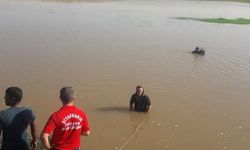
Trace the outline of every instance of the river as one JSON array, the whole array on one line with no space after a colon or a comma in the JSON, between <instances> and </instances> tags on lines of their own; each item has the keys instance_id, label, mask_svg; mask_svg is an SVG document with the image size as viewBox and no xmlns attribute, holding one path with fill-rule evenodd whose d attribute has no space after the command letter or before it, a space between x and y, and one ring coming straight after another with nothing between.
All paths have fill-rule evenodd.
<instances>
[{"instance_id":1,"label":"river","mask_svg":"<svg viewBox=\"0 0 250 150\"><path fill-rule=\"evenodd\" d=\"M60 108L59 91L61 87L71 85L77 89L77 96L76 105L84 110L88 115L92 132L90 136L82 138L82 149L95 150L113 150L118 149L125 143L123 150L162 150L166 149L175 150L222 150L226 149L235 150L248 150L250 146L249 142L250 136L250 103L249 99L250 83L250 33L250 25L238 25L207 23L190 20L179 20L175 17L212 18L250 18L250 4L230 2L194 1L160 1L135 1L131 0L123 1L74 2L1 0L0 5L0 87L1 91L0 96L4 98L4 91L7 87L16 85L21 87L25 93L22 104L33 109L36 114L39 132L41 131L50 114ZM152 104L152 110L148 113L137 113L128 111L129 96L134 93L136 85L144 86L146 94L150 97ZM198 56L190 53L197 45L206 48L206 56ZM143 122L138 131L130 142L129 140L137 128ZM2 102L0 109L6 108Z\"/></svg>"}]
</instances>

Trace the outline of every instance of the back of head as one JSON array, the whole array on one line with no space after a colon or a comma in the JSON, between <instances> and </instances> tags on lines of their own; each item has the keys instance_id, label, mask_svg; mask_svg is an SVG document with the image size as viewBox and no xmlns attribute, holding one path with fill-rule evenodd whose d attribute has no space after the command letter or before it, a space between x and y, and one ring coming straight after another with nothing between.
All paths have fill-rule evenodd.
<instances>
[{"instance_id":1,"label":"back of head","mask_svg":"<svg viewBox=\"0 0 250 150\"><path fill-rule=\"evenodd\" d=\"M6 89L5 92L5 97L6 105L10 106L14 106L15 105L21 101L23 96L22 90L18 87L10 87Z\"/></svg>"},{"instance_id":2,"label":"back of head","mask_svg":"<svg viewBox=\"0 0 250 150\"><path fill-rule=\"evenodd\" d=\"M75 89L74 91L73 87L63 87L62 89L61 87L60 93L60 97L61 101L65 104L72 102L75 98Z\"/></svg>"}]
</instances>

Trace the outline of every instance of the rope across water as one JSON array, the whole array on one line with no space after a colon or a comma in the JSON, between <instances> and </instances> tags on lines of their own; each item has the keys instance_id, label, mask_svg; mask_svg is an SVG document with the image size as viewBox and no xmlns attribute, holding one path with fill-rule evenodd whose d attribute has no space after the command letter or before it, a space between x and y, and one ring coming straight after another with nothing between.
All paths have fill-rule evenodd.
<instances>
[{"instance_id":1,"label":"rope across water","mask_svg":"<svg viewBox=\"0 0 250 150\"><path fill-rule=\"evenodd\" d=\"M144 119L137 127L133 134L116 150L121 150L132 140L139 130L143 125L145 123L146 119Z\"/></svg>"}]
</instances>

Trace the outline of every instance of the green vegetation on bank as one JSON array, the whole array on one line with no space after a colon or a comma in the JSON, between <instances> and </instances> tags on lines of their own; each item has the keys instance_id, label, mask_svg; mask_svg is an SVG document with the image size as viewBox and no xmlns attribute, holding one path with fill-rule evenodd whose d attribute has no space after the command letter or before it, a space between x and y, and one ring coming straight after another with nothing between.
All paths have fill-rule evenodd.
<instances>
[{"instance_id":1,"label":"green vegetation on bank","mask_svg":"<svg viewBox=\"0 0 250 150\"><path fill-rule=\"evenodd\" d=\"M41 1L56 2L69 2L67 3L76 2L97 2L112 1L116 1L114 0L41 0ZM195 0L198 1L226 1L237 2L241 2L250 3L250 0ZM118 1L122 1L124 0L120 0Z\"/></svg>"},{"instance_id":2,"label":"green vegetation on bank","mask_svg":"<svg viewBox=\"0 0 250 150\"><path fill-rule=\"evenodd\" d=\"M63 2L68 3L81 2L102 2L111 1L109 0L42 0L40 1L53 2Z\"/></svg>"},{"instance_id":3,"label":"green vegetation on bank","mask_svg":"<svg viewBox=\"0 0 250 150\"><path fill-rule=\"evenodd\" d=\"M250 3L250 0L213 0L214 1L226 1L239 2L243 2ZM211 1L212 1L212 0L211 0Z\"/></svg>"},{"instance_id":4,"label":"green vegetation on bank","mask_svg":"<svg viewBox=\"0 0 250 150\"><path fill-rule=\"evenodd\" d=\"M183 17L177 17L176 19L188 20L192 20L206 22L214 23L227 24L235 24L242 25L246 25L250 24L250 19L240 18L233 19L219 18L199 18Z\"/></svg>"},{"instance_id":5,"label":"green vegetation on bank","mask_svg":"<svg viewBox=\"0 0 250 150\"><path fill-rule=\"evenodd\" d=\"M250 0L192 0L195 1L219 1L217 2L221 1L232 2L239 2L246 3L250 3Z\"/></svg>"}]
</instances>

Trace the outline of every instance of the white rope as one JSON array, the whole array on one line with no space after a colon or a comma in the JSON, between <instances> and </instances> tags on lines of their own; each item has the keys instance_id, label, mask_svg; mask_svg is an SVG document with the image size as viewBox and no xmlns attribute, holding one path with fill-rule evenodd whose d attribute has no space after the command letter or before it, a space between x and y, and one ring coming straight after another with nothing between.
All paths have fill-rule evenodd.
<instances>
[{"instance_id":1,"label":"white rope","mask_svg":"<svg viewBox=\"0 0 250 150\"><path fill-rule=\"evenodd\" d=\"M137 127L133 134L131 136L127 141L124 141L126 142L122 144L118 149L118 150L122 150L134 137L139 130L141 126L145 123L146 119L144 119Z\"/></svg>"}]
</instances>

